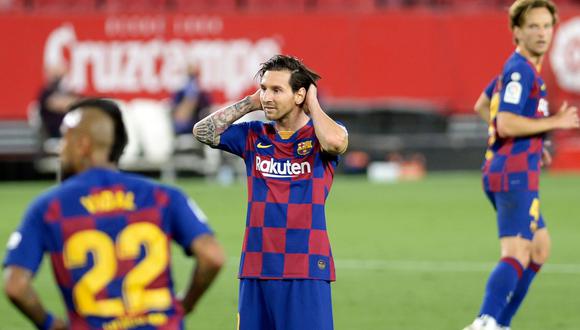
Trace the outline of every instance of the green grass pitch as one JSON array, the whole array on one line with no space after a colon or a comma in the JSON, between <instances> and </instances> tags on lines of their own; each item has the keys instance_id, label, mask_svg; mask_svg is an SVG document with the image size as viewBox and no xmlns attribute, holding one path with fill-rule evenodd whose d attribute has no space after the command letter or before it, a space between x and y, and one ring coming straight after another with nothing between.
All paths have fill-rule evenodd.
<instances>
[{"instance_id":1,"label":"green grass pitch","mask_svg":"<svg viewBox=\"0 0 580 330\"><path fill-rule=\"evenodd\" d=\"M327 222L337 268L337 281L333 285L335 328L339 330L376 329L423 329L438 330L461 329L473 319L479 308L486 279L500 253L493 211L481 190L479 173L473 173L433 174L423 181L392 184L370 184L364 178L339 176L336 180L327 204ZM514 329L538 330L553 329L578 329L580 322L580 246L580 176L543 175L541 186L542 211L552 235L553 245L551 261L541 272L520 312L512 324ZM246 211L246 189L243 183L225 187L199 180L181 180L177 183L198 203L208 216L229 257L228 263L215 284L187 320L188 329L235 329L238 283L236 276ZM0 242L6 242L9 235L16 226L27 204L51 183L0 183L0 200L3 217L0 223ZM35 285L45 304L56 314L63 315L64 309L46 259L35 281ZM0 298L0 330L32 329L31 324L16 311L2 294ZM178 288L182 289L193 264L179 249L174 249L173 268ZM5 248L0 248L0 258L5 254Z\"/></svg>"}]
</instances>

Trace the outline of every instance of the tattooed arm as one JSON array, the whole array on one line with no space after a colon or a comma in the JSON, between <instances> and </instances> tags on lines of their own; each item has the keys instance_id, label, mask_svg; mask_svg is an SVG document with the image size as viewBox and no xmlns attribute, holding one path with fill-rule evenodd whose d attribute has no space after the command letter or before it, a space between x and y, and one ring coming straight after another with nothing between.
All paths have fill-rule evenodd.
<instances>
[{"instance_id":1,"label":"tattooed arm","mask_svg":"<svg viewBox=\"0 0 580 330\"><path fill-rule=\"evenodd\" d=\"M234 104L218 110L197 123L195 125L193 129L193 134L196 139L205 144L212 146L217 146L220 142L220 135L234 122L248 113L262 108L260 101L260 89L252 95L248 96Z\"/></svg>"}]
</instances>

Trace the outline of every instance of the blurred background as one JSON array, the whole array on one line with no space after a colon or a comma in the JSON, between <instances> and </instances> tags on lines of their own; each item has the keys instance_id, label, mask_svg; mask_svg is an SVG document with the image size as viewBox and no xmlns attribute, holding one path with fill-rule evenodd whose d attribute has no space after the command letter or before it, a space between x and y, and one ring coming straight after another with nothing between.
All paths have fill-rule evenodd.
<instances>
[{"instance_id":1,"label":"blurred background","mask_svg":"<svg viewBox=\"0 0 580 330\"><path fill-rule=\"evenodd\" d=\"M487 83L500 72L504 61L514 48L508 26L507 9L512 1L454 0L166 0L0 0L1 59L0 100L0 179L28 179L55 172L60 120L67 105L82 96L106 96L122 101L127 124L130 128L131 143L122 162L123 169L139 171L158 171L164 179L171 180L181 173L216 175L228 160L218 153L202 148L190 136L191 125L217 107L239 99L257 88L255 73L260 63L277 53L294 54L321 74L320 93L325 109L349 128L351 143L341 170L348 173L364 173L373 162L413 165L410 172L474 169L480 166L487 127L475 115L471 107ZM561 21L542 72L548 86L551 110L556 111L564 100L576 105L580 104L580 0L560 0ZM552 171L580 171L580 133L555 133L555 156ZM389 176L384 166L373 166L371 173Z\"/></svg>"},{"instance_id":2,"label":"blurred background","mask_svg":"<svg viewBox=\"0 0 580 330\"><path fill-rule=\"evenodd\" d=\"M234 329L237 299L237 267L244 226L246 199L240 160L201 146L189 133L194 123L217 108L255 91L258 85L254 76L260 63L277 53L296 55L323 77L319 84L320 99L329 114L349 127L350 148L342 160L327 207L328 226L336 262L338 281L332 286L336 329L460 329L472 320L479 307L486 279L499 255L493 210L481 190L480 168L486 144L487 128L471 108L486 85L501 72L502 65L514 48L506 14L511 1L495 0L0 0L0 204L4 217L0 224L0 242L6 242L32 198L55 183L60 121L67 106L82 96L103 96L120 100L131 140L120 166L125 170L151 174L156 179L173 182L194 198L205 212L230 258L226 268L187 324L192 329ZM580 232L580 131L552 133L554 162L542 179L542 211L553 235L553 255L514 324L514 329L577 329L580 322L580 257L577 243ZM580 0L557 0L561 19L541 72L547 84L551 111L557 111L563 100L580 107ZM42 297L58 315L65 313L46 262L35 282ZM30 329L30 325L4 298L0 298L1 319L0 329ZM182 289L190 263L177 251L174 256L175 276Z\"/></svg>"}]
</instances>

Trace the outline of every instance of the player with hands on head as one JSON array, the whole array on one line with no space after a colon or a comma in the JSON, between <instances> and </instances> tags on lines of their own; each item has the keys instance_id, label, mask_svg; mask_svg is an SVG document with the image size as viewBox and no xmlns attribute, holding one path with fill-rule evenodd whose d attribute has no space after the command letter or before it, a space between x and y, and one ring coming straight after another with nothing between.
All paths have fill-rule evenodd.
<instances>
[{"instance_id":1,"label":"player with hands on head","mask_svg":"<svg viewBox=\"0 0 580 330\"><path fill-rule=\"evenodd\" d=\"M323 110L318 102L316 82L320 77L296 58L284 55L276 55L261 65L257 75L260 80L260 89L232 105L221 109L197 123L192 132L199 141L242 157L247 165L248 207L245 232L239 271L240 285L238 309L238 328L244 330L294 330L311 329L324 330L333 329L333 324L330 282L335 280L334 262L326 229L325 202L330 191L339 155L345 152L348 144L348 135L345 127L331 119ZM252 111L263 111L269 122L254 121L234 124L234 122Z\"/></svg>"}]
</instances>

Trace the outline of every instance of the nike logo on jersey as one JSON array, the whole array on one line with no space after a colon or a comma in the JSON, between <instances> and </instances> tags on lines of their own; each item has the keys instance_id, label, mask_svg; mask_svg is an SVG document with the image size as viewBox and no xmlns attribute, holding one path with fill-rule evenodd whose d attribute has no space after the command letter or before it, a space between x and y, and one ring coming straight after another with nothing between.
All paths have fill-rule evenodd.
<instances>
[{"instance_id":1,"label":"nike logo on jersey","mask_svg":"<svg viewBox=\"0 0 580 330\"><path fill-rule=\"evenodd\" d=\"M271 147L273 145L269 144L265 145L260 142L257 145L258 148L263 149Z\"/></svg>"}]
</instances>

